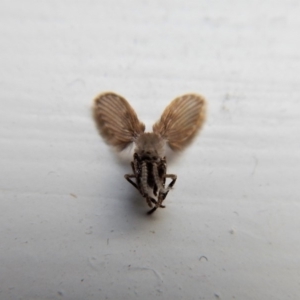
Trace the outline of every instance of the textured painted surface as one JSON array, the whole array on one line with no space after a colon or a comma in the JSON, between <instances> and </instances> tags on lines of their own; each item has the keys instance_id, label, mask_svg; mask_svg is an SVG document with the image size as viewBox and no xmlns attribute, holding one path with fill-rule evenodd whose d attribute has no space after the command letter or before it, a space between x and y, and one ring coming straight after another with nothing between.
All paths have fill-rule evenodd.
<instances>
[{"instance_id":1,"label":"textured painted surface","mask_svg":"<svg viewBox=\"0 0 300 300\"><path fill-rule=\"evenodd\" d=\"M0 20L1 48L0 67L0 299L233 299L298 299L300 287L300 194L299 190L300 134L300 72L299 1L158 1L52 1L0 1ZM166 200L166 208L149 217L145 215L147 208L142 198L122 177L131 170L129 164L121 164L97 134L90 112L91 101L97 94L108 89L125 96L148 127L157 120L165 107L176 96L188 92L202 93L209 103L208 120L201 135L183 155L169 167L169 171L178 175L178 181Z\"/></svg>"}]
</instances>

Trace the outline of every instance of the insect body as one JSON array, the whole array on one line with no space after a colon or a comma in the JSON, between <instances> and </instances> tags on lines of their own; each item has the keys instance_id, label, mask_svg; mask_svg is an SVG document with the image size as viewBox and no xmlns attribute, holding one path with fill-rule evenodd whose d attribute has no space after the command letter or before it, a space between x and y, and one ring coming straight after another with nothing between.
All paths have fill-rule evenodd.
<instances>
[{"instance_id":1,"label":"insect body","mask_svg":"<svg viewBox=\"0 0 300 300\"><path fill-rule=\"evenodd\" d=\"M131 164L133 172L133 174L126 174L125 177L131 184L139 190L142 195L146 200L148 205L152 208L154 202L155 206L148 213L150 214L155 211L159 207L165 208L165 206L161 204L166 197L170 189L175 183L177 176L172 174L166 174L166 161L165 157L157 159L148 159L144 157L140 157L136 152L134 155L134 160ZM169 185L165 187L166 178L171 178L172 180ZM134 178L135 182L130 179Z\"/></svg>"},{"instance_id":2,"label":"insect body","mask_svg":"<svg viewBox=\"0 0 300 300\"><path fill-rule=\"evenodd\" d=\"M145 128L144 124L139 121L135 112L129 104L123 97L111 92L107 92L99 95L95 100L93 109L94 117L100 133L107 143L120 151L124 149L134 142L135 146L133 160L131 163L133 174L126 174L125 179L129 181L141 194L146 200L148 206L152 208L148 213L150 214L160 207L166 207L162 204L165 199L169 191L175 184L177 176L172 174L167 174L167 163L165 155L166 144L174 151L183 150L194 138L204 122L205 118L205 109L206 105L203 97L195 94L188 94L177 98L166 108L158 122L154 124L152 133L144 133ZM172 179L170 183L166 185L166 178Z\"/></svg>"}]
</instances>

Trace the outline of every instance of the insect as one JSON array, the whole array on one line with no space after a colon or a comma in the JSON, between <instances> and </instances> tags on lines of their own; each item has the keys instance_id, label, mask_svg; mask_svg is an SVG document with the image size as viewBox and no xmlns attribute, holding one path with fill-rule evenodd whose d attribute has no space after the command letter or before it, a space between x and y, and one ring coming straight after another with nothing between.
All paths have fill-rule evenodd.
<instances>
[{"instance_id":1,"label":"insect","mask_svg":"<svg viewBox=\"0 0 300 300\"><path fill-rule=\"evenodd\" d=\"M167 174L167 163L165 155L167 145L174 151L180 151L190 144L202 126L205 120L206 110L206 101L201 95L193 94L186 94L175 99L167 106L159 120L153 126L153 132L145 132L145 125L138 118L134 110L124 98L112 92L105 92L95 98L93 108L93 113L95 121L101 135L108 144L114 147L117 151L121 151L126 148L131 144L135 144L133 159L131 163L132 173L124 175L125 179L135 187L145 199L148 205L151 209L147 214L151 214L158 208L164 208L163 202L176 181L177 176L173 174ZM166 185L166 179L171 179L170 183Z\"/></svg>"}]
</instances>

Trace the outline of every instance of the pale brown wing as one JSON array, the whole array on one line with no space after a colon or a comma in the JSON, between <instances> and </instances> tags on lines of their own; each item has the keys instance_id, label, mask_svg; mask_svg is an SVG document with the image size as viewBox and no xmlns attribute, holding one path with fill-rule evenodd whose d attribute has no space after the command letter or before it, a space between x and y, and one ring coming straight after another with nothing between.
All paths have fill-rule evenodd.
<instances>
[{"instance_id":1,"label":"pale brown wing","mask_svg":"<svg viewBox=\"0 0 300 300\"><path fill-rule=\"evenodd\" d=\"M135 112L128 102L123 97L111 92L107 92L101 94L94 99L93 115L100 133L106 142L120 151L127 147L131 143L145 130L145 125L139 121Z\"/></svg>"},{"instance_id":2,"label":"pale brown wing","mask_svg":"<svg viewBox=\"0 0 300 300\"><path fill-rule=\"evenodd\" d=\"M193 139L199 131L203 124L205 120L206 112L206 103L205 99L201 95L193 94L187 94L173 100L167 107L164 111L159 121L153 125L153 131L161 136L168 141L167 142L172 150L176 151L183 150Z\"/></svg>"}]
</instances>

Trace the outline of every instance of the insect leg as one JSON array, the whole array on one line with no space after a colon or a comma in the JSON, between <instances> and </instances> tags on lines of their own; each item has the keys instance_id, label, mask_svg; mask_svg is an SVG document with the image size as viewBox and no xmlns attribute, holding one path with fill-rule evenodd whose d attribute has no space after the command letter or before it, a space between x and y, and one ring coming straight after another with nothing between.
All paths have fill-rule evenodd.
<instances>
[{"instance_id":1,"label":"insect leg","mask_svg":"<svg viewBox=\"0 0 300 300\"><path fill-rule=\"evenodd\" d=\"M130 163L132 168L133 174L126 174L124 175L125 179L129 182L140 192L141 192L140 185L137 175L137 170L136 172L137 166L136 162L136 158L135 156L135 161ZM135 178L136 180L136 182L134 182L129 178Z\"/></svg>"},{"instance_id":2,"label":"insect leg","mask_svg":"<svg viewBox=\"0 0 300 300\"><path fill-rule=\"evenodd\" d=\"M171 178L172 180L168 186L167 189L169 189L173 187L177 179L177 175L171 174L167 174L166 173L165 178Z\"/></svg>"},{"instance_id":3,"label":"insect leg","mask_svg":"<svg viewBox=\"0 0 300 300\"><path fill-rule=\"evenodd\" d=\"M151 210L147 212L148 215L152 214L157 208L156 205L155 207L151 209Z\"/></svg>"},{"instance_id":4,"label":"insect leg","mask_svg":"<svg viewBox=\"0 0 300 300\"><path fill-rule=\"evenodd\" d=\"M147 203L149 207L152 207L153 206L152 202L154 203L156 203L156 202L155 200L151 198L147 195L145 197ZM155 201L155 202L153 202L153 201L154 200Z\"/></svg>"},{"instance_id":5,"label":"insect leg","mask_svg":"<svg viewBox=\"0 0 300 300\"><path fill-rule=\"evenodd\" d=\"M131 162L131 165L133 173L135 176L136 178L136 167L134 163L135 162Z\"/></svg>"},{"instance_id":6,"label":"insect leg","mask_svg":"<svg viewBox=\"0 0 300 300\"><path fill-rule=\"evenodd\" d=\"M153 192L156 197L157 195L157 191L161 191L159 190L163 189L163 184L161 180L161 177L159 177L158 165L156 163L152 163L152 168L154 183L155 183L154 185Z\"/></svg>"},{"instance_id":7,"label":"insect leg","mask_svg":"<svg viewBox=\"0 0 300 300\"><path fill-rule=\"evenodd\" d=\"M136 178L134 174L125 174L124 176L126 180L132 184L139 192L140 190L140 189L137 184L130 179L131 178ZM152 203L157 204L157 201L151 197L150 197L147 195L142 195L144 196L149 207L152 207L153 206Z\"/></svg>"},{"instance_id":8,"label":"insect leg","mask_svg":"<svg viewBox=\"0 0 300 300\"><path fill-rule=\"evenodd\" d=\"M156 200L151 197L150 199L152 203L156 204L158 202Z\"/></svg>"},{"instance_id":9,"label":"insect leg","mask_svg":"<svg viewBox=\"0 0 300 300\"><path fill-rule=\"evenodd\" d=\"M177 179L177 175L171 174L165 174L164 177L167 178L171 178L172 180L166 189L166 191L165 192L161 192L159 195L159 201L161 204L166 197L171 188L173 187Z\"/></svg>"},{"instance_id":10,"label":"insect leg","mask_svg":"<svg viewBox=\"0 0 300 300\"><path fill-rule=\"evenodd\" d=\"M140 190L136 183L131 180L130 178L135 178L137 177L133 174L125 174L124 177L127 181L131 183L136 189L140 191Z\"/></svg>"}]
</instances>

